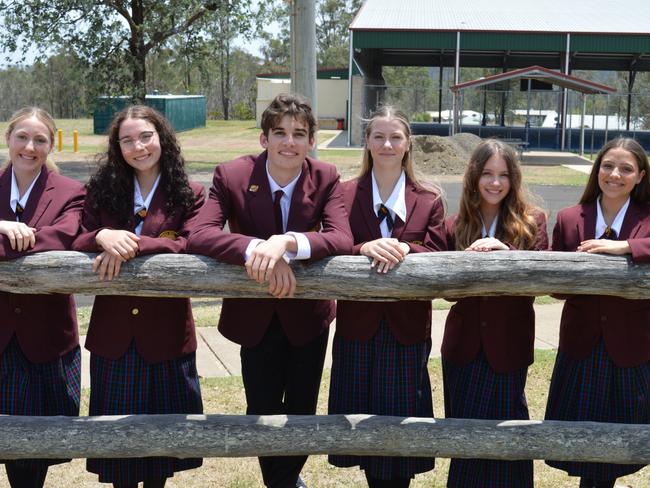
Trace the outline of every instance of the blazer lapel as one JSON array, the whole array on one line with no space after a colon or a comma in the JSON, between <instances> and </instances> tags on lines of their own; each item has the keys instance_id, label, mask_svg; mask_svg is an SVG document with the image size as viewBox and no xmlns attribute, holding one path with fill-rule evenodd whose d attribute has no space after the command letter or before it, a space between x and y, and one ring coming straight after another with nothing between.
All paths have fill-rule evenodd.
<instances>
[{"instance_id":1,"label":"blazer lapel","mask_svg":"<svg viewBox=\"0 0 650 488\"><path fill-rule=\"evenodd\" d=\"M249 217L255 230L256 237L266 239L275 233L275 221L273 211L273 198L271 194L270 187L266 170L266 162L267 152L265 151L258 156L255 162L246 191L245 199L249 212Z\"/></svg>"},{"instance_id":2,"label":"blazer lapel","mask_svg":"<svg viewBox=\"0 0 650 488\"><path fill-rule=\"evenodd\" d=\"M595 231L597 215L596 203L595 202L581 206L582 207L581 213L583 218L578 220L577 224L578 240L578 244L583 241L595 238Z\"/></svg>"},{"instance_id":3,"label":"blazer lapel","mask_svg":"<svg viewBox=\"0 0 650 488\"><path fill-rule=\"evenodd\" d=\"M306 160L302 166L301 174L294 188L291 201L287 223L287 230L304 231L309 231L309 224L315 214L314 207L314 195L317 189L311 176L310 166Z\"/></svg>"},{"instance_id":4,"label":"blazer lapel","mask_svg":"<svg viewBox=\"0 0 650 488\"><path fill-rule=\"evenodd\" d=\"M43 167L31 192L21 220L32 227L37 227L38 222L45 211L51 202L53 195L54 186L50 183L49 178L50 171Z\"/></svg>"},{"instance_id":5,"label":"blazer lapel","mask_svg":"<svg viewBox=\"0 0 650 488\"><path fill-rule=\"evenodd\" d=\"M642 212L640 207L634 202L630 201L630 203L623 221L620 234L618 237L621 240L625 240L629 238L634 238L639 231L643 220L641 217Z\"/></svg>"},{"instance_id":6,"label":"blazer lapel","mask_svg":"<svg viewBox=\"0 0 650 488\"><path fill-rule=\"evenodd\" d=\"M396 217L394 227L392 233L392 237L400 239L412 215L417 202L417 195L415 185L407 179L405 182L405 193L406 215L406 222L402 222L400 218Z\"/></svg>"},{"instance_id":7,"label":"blazer lapel","mask_svg":"<svg viewBox=\"0 0 650 488\"><path fill-rule=\"evenodd\" d=\"M10 206L11 190L11 166L8 166L0 176L0 220L15 221L16 217Z\"/></svg>"},{"instance_id":8,"label":"blazer lapel","mask_svg":"<svg viewBox=\"0 0 650 488\"><path fill-rule=\"evenodd\" d=\"M367 227L370 238L365 240L372 240L381 238L381 233L379 225L379 221L373 207L373 198L371 172L370 171L360 179L357 185L357 191L355 197L359 205L360 210Z\"/></svg>"}]
</instances>

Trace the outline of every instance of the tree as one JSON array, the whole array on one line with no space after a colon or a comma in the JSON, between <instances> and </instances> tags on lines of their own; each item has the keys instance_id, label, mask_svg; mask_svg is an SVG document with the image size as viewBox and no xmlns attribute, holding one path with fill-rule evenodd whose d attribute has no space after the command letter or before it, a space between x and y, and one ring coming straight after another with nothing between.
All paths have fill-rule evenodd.
<instances>
[{"instance_id":1,"label":"tree","mask_svg":"<svg viewBox=\"0 0 650 488\"><path fill-rule=\"evenodd\" d=\"M95 75L99 75L110 94L127 87L135 100L142 101L146 93L146 58L153 50L163 47L172 37L184 34L191 36L197 33L200 21L214 20L218 11L220 16L225 12L231 18L249 18L253 15L252 0L167 0L163 1L141 0L63 0L20 2L12 0L3 0L0 8L5 28L0 34L0 39L9 50L16 51L21 45L29 46L33 43L45 50L53 44L71 48L83 59L93 66ZM122 75L124 68L129 72L128 86Z\"/></svg>"},{"instance_id":2,"label":"tree","mask_svg":"<svg viewBox=\"0 0 650 488\"><path fill-rule=\"evenodd\" d=\"M319 67L343 67L349 65L349 35L348 28L361 5L362 0L319 0L317 15L317 29L318 61Z\"/></svg>"}]
</instances>

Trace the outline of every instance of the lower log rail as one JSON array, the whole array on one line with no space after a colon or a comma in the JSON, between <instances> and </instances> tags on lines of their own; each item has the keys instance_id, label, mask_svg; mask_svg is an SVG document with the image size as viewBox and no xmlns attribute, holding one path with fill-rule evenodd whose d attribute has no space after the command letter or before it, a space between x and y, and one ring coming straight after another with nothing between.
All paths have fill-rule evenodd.
<instances>
[{"instance_id":1,"label":"lower log rail","mask_svg":"<svg viewBox=\"0 0 650 488\"><path fill-rule=\"evenodd\" d=\"M129 416L75 417L42 417L0 416L0 459L40 458L133 457L157 456L192 457L246 457L264 455L346 454L390 456L475 458L511 460L527 459L567 460L629 464L650 464L650 425L638 425L586 422L537 421L507 421L455 419L409 418L362 415L299 416L193 415L134 415Z\"/></svg>"}]
</instances>

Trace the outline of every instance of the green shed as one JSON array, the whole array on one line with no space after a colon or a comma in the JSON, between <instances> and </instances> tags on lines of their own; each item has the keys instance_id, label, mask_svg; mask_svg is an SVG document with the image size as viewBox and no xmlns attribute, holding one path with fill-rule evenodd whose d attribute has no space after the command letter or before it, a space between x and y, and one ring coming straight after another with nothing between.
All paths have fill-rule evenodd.
<instances>
[{"instance_id":1,"label":"green shed","mask_svg":"<svg viewBox=\"0 0 650 488\"><path fill-rule=\"evenodd\" d=\"M178 132L192 129L198 127L206 127L206 107L205 96L201 95L146 95L145 104L155 109L164 115ZM131 98L126 96L119 97L99 97L96 102L96 106L93 114L94 128L94 134L106 134L113 118L116 113L125 108L131 103Z\"/></svg>"}]
</instances>

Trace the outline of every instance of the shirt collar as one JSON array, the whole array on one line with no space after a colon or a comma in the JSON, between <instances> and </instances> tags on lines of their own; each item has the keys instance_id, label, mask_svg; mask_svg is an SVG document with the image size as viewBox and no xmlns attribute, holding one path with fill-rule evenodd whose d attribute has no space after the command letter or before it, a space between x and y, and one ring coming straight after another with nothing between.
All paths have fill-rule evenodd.
<instances>
[{"instance_id":1,"label":"shirt collar","mask_svg":"<svg viewBox=\"0 0 650 488\"><path fill-rule=\"evenodd\" d=\"M283 198L287 198L291 202L292 195L298 180L302 173L302 171L291 181L283 187L281 186L274 180L269 171L268 162L267 158L266 165L266 172L272 195L274 195L277 190L282 190L284 193Z\"/></svg>"},{"instance_id":2,"label":"shirt collar","mask_svg":"<svg viewBox=\"0 0 650 488\"><path fill-rule=\"evenodd\" d=\"M620 236L620 233L625 215L630 203L630 199L629 196L627 200L619 211L613 221L611 225L611 229L615 231L617 236ZM604 234L607 227L603 214L600 201L600 197L597 200L597 213L596 228L595 237L598 238Z\"/></svg>"},{"instance_id":3,"label":"shirt collar","mask_svg":"<svg viewBox=\"0 0 650 488\"><path fill-rule=\"evenodd\" d=\"M159 173L146 199L143 198L140 186L136 176L134 174L134 214L143 208L149 209L150 207L153 196L158 186L160 179L161 175Z\"/></svg>"},{"instance_id":4,"label":"shirt collar","mask_svg":"<svg viewBox=\"0 0 650 488\"><path fill-rule=\"evenodd\" d=\"M390 210L394 214L402 220L402 222L406 222L406 212L405 189L406 185L405 180L405 174L402 169L401 175L395 185L391 194L387 200L383 202L379 194L378 185L373 171L371 171L372 178L373 200L373 207L377 216L380 207L382 204Z\"/></svg>"},{"instance_id":5,"label":"shirt collar","mask_svg":"<svg viewBox=\"0 0 650 488\"><path fill-rule=\"evenodd\" d=\"M25 193L20 198L19 191L17 182L14 171L12 166L11 170L12 172L11 194L10 197L10 205L15 214L17 204L20 203L21 207L25 208L27 204L30 194L37 180L41 173L39 172L33 180Z\"/></svg>"},{"instance_id":6,"label":"shirt collar","mask_svg":"<svg viewBox=\"0 0 650 488\"><path fill-rule=\"evenodd\" d=\"M497 214L492 222L489 230L486 230L482 215L479 214L482 224L482 236L483 238L488 237L495 237L497 225L498 223L499 215L497 212Z\"/></svg>"}]
</instances>

